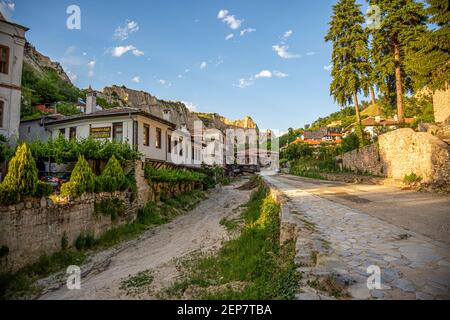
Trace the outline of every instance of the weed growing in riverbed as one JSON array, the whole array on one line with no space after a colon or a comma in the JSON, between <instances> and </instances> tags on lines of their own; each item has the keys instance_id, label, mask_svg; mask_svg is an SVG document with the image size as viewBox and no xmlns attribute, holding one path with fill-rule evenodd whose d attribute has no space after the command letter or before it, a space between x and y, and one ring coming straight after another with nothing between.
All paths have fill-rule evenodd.
<instances>
[{"instance_id":1,"label":"weed growing in riverbed","mask_svg":"<svg viewBox=\"0 0 450 320\"><path fill-rule=\"evenodd\" d=\"M161 296L178 297L186 297L188 292L194 293L188 298L201 299L289 299L293 298L297 288L299 278L294 261L295 251L294 243L290 241L280 247L279 240L279 219L280 207L268 193L268 189L259 178L255 178L259 187L252 195L241 217L246 223L239 237L226 243L216 254L201 254L183 263L184 274L181 279L165 292Z\"/></svg>"},{"instance_id":2,"label":"weed growing in riverbed","mask_svg":"<svg viewBox=\"0 0 450 320\"><path fill-rule=\"evenodd\" d=\"M143 292L153 281L154 277L151 270L147 270L139 272L135 275L131 275L126 279L121 282L120 289L125 291L127 295L135 295Z\"/></svg>"}]
</instances>

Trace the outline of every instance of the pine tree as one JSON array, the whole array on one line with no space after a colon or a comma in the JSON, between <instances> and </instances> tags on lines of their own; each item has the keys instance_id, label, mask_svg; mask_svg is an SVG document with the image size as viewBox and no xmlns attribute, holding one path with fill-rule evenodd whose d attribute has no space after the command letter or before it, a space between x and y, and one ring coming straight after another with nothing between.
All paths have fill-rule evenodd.
<instances>
[{"instance_id":1,"label":"pine tree","mask_svg":"<svg viewBox=\"0 0 450 320\"><path fill-rule=\"evenodd\" d=\"M375 65L375 70L378 86L383 93L389 96L395 88L398 122L404 122L404 103L403 98L405 92L412 92L412 85L411 78L406 72L404 63L412 53L413 49L410 45L426 31L425 25L426 21L423 5L413 0L377 0L370 3L379 6L381 12L380 27L372 31L372 55Z\"/></svg>"},{"instance_id":2,"label":"pine tree","mask_svg":"<svg viewBox=\"0 0 450 320\"><path fill-rule=\"evenodd\" d=\"M98 187L100 191L109 192L120 191L126 189L127 185L127 178L125 175L120 163L113 154L113 156L109 160L102 173L97 179L98 183Z\"/></svg>"},{"instance_id":3,"label":"pine tree","mask_svg":"<svg viewBox=\"0 0 450 320\"><path fill-rule=\"evenodd\" d=\"M411 75L414 83L414 87L419 90L426 86L433 90L445 89L446 85L450 83L450 5L448 0L427 0L429 6L426 9L426 13L430 15L430 22L436 26L434 29L428 30L416 41L412 45L414 50L406 61L406 66L407 70Z\"/></svg>"},{"instance_id":4,"label":"pine tree","mask_svg":"<svg viewBox=\"0 0 450 320\"><path fill-rule=\"evenodd\" d=\"M334 98L336 102L343 106L353 101L356 112L357 126L358 134L362 139L361 122L358 99L358 94L363 91L367 96L370 85L370 79L371 67L369 61L368 36L362 25L365 20L364 16L360 9L360 5L356 5L355 0L340 0L337 4L333 6L333 13L325 40L333 42L332 63L332 81L330 87L330 93Z\"/></svg>"},{"instance_id":5,"label":"pine tree","mask_svg":"<svg viewBox=\"0 0 450 320\"><path fill-rule=\"evenodd\" d=\"M86 192L93 192L95 189L95 177L89 165L84 156L79 156L78 161L75 166L71 174L70 180L66 183L62 185L61 190L61 195L66 196L79 196Z\"/></svg>"},{"instance_id":6,"label":"pine tree","mask_svg":"<svg viewBox=\"0 0 450 320\"><path fill-rule=\"evenodd\" d=\"M39 180L38 179L38 172L34 158L33 158L30 150L25 143L17 147L14 157L10 161L8 167L8 172L2 184L1 189L10 194L15 196L17 201L20 201L21 196L31 196L35 194L37 190Z\"/></svg>"}]
</instances>

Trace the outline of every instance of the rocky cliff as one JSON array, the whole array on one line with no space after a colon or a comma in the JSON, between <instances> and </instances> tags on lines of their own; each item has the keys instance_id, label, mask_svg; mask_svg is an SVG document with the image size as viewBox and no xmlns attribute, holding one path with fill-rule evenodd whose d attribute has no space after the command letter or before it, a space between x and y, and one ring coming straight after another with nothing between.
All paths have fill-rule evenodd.
<instances>
[{"instance_id":1,"label":"rocky cliff","mask_svg":"<svg viewBox=\"0 0 450 320\"><path fill-rule=\"evenodd\" d=\"M194 121L202 120L206 128L215 128L223 131L229 128L257 128L256 124L251 117L246 116L242 119L236 120L230 120L216 113L199 113L190 111L183 102L175 101L168 101L157 98L146 92L130 89L123 86L115 86L105 87L102 91L98 93L98 97L106 100L109 104L119 106L128 106L145 110L157 116L162 118L164 111L168 111L172 122L176 124L178 128L186 125L189 130L194 129Z\"/></svg>"},{"instance_id":2,"label":"rocky cliff","mask_svg":"<svg viewBox=\"0 0 450 320\"><path fill-rule=\"evenodd\" d=\"M70 79L64 70L60 63L52 61L49 57L43 55L36 50L34 46L27 42L25 46L24 55L24 64L27 64L32 69L39 74L43 74L46 68L54 69L58 75L65 81L71 83Z\"/></svg>"}]
</instances>

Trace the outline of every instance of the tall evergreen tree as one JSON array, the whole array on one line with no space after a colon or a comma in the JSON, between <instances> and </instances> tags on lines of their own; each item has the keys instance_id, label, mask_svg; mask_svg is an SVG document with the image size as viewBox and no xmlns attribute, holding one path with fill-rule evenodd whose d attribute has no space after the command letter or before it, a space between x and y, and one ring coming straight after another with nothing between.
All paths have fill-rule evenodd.
<instances>
[{"instance_id":1,"label":"tall evergreen tree","mask_svg":"<svg viewBox=\"0 0 450 320\"><path fill-rule=\"evenodd\" d=\"M18 146L15 154L9 163L8 168L8 172L4 180L1 184L1 189L8 193L8 196L15 198L10 202L19 202L22 196L31 196L35 194L37 190L39 180L38 177L38 172L34 158L33 158L30 150L25 143Z\"/></svg>"},{"instance_id":2,"label":"tall evergreen tree","mask_svg":"<svg viewBox=\"0 0 450 320\"><path fill-rule=\"evenodd\" d=\"M332 62L332 81L330 87L330 92L336 102L343 106L347 105L353 101L355 109L358 126L358 131L361 131L360 125L361 121L358 98L358 93L363 92L367 95L370 87L370 77L371 67L369 61L368 36L362 25L365 21L364 15L361 11L360 6L355 3L355 0L340 0L337 4L333 6L333 13L325 40L333 43ZM362 132L359 133L362 139Z\"/></svg>"},{"instance_id":3,"label":"tall evergreen tree","mask_svg":"<svg viewBox=\"0 0 450 320\"><path fill-rule=\"evenodd\" d=\"M405 92L412 92L412 85L411 78L406 72L404 63L412 53L413 49L410 45L425 32L426 17L424 13L424 9L422 4L413 0L376 0L369 3L379 6L381 13L380 28L374 29L372 33L373 37L372 42L372 55L375 65L375 70L377 77L377 83L380 89L384 94L389 95L393 91L391 78L395 77L395 90L398 120L400 122L404 122L404 101L403 97Z\"/></svg>"},{"instance_id":4,"label":"tall evergreen tree","mask_svg":"<svg viewBox=\"0 0 450 320\"><path fill-rule=\"evenodd\" d=\"M411 75L416 89L420 89L426 86L433 90L442 89L446 88L446 85L450 83L450 5L448 0L427 0L428 4L426 11L430 16L430 21L435 27L423 34L423 36L413 43L413 52L406 61L406 69Z\"/></svg>"}]
</instances>

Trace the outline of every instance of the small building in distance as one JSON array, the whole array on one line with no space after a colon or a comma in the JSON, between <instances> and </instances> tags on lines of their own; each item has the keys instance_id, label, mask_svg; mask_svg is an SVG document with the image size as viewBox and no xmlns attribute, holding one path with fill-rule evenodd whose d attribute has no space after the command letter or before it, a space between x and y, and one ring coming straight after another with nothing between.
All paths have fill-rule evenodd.
<instances>
[{"instance_id":1,"label":"small building in distance","mask_svg":"<svg viewBox=\"0 0 450 320\"><path fill-rule=\"evenodd\" d=\"M291 143L304 143L315 146L320 145L324 143L335 144L341 144L343 135L341 128L329 127L324 127L317 130L305 130L304 133Z\"/></svg>"},{"instance_id":2,"label":"small building in distance","mask_svg":"<svg viewBox=\"0 0 450 320\"><path fill-rule=\"evenodd\" d=\"M386 119L380 116L374 116L376 117L371 116L366 118L361 121L361 124L365 133L372 139L379 135L392 130L398 129L399 125L398 119L396 115L391 119ZM345 135L346 136L351 133L356 131L355 130L356 123L353 123L344 129ZM414 122L415 118L405 118L404 120L406 124L410 124Z\"/></svg>"}]
</instances>

